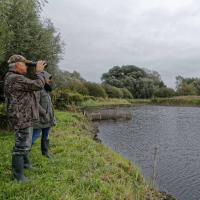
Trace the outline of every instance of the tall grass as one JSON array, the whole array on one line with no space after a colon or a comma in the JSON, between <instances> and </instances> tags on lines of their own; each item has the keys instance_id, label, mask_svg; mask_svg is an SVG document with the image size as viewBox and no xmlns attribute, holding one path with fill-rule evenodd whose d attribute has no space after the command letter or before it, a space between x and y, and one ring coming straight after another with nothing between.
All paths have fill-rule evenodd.
<instances>
[{"instance_id":1,"label":"tall grass","mask_svg":"<svg viewBox=\"0 0 200 200\"><path fill-rule=\"evenodd\" d=\"M200 98L196 97L175 97L171 98L154 98L150 100L150 104L160 105L164 105L179 106L200 106Z\"/></svg>"},{"instance_id":2,"label":"tall grass","mask_svg":"<svg viewBox=\"0 0 200 200\"><path fill-rule=\"evenodd\" d=\"M200 106L200 97L198 96L177 96L179 97L165 98L161 98L143 99L127 99L128 102L132 104L139 104L156 105L173 106Z\"/></svg>"},{"instance_id":3,"label":"tall grass","mask_svg":"<svg viewBox=\"0 0 200 200\"><path fill-rule=\"evenodd\" d=\"M130 103L125 99L108 98L102 99L104 98L97 98L94 100L91 99L83 102L81 104L82 107L91 106L104 106L108 105L106 106L119 105L130 105Z\"/></svg>"},{"instance_id":4,"label":"tall grass","mask_svg":"<svg viewBox=\"0 0 200 200\"><path fill-rule=\"evenodd\" d=\"M151 103L150 99L127 99L128 102L132 104L150 104Z\"/></svg>"}]
</instances>

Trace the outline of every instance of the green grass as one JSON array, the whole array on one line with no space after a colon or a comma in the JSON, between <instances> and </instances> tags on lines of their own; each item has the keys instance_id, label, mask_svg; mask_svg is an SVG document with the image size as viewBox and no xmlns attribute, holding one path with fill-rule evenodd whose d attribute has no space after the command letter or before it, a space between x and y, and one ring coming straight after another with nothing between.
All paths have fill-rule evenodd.
<instances>
[{"instance_id":1,"label":"green grass","mask_svg":"<svg viewBox=\"0 0 200 200\"><path fill-rule=\"evenodd\" d=\"M88 100L81 103L82 108L83 107L90 106L104 106L119 105L130 105L130 103L125 99L108 98L105 99L101 98L100 98L96 98L96 100Z\"/></svg>"},{"instance_id":2,"label":"green grass","mask_svg":"<svg viewBox=\"0 0 200 200\"><path fill-rule=\"evenodd\" d=\"M0 155L0 175L1 179L0 184L0 199L16 199L20 200L24 199L29 200L46 199L50 200L65 199L73 200L76 199L89 200L132 199L162 199L166 194L161 193L148 183L143 177L138 167L131 164L130 160L127 160L118 154L109 150L110 149L101 143L97 143L92 140L91 128L91 124L82 114L55 110L58 125L50 130L50 145L49 154L55 157L53 159L49 159L41 155L40 148L40 138L38 138L32 147L30 154L31 164L36 167L40 167L42 169L30 170L24 170L24 174L33 181L26 183L13 181L13 176L11 166L12 149L14 141L14 137L13 132L5 131L0 130L0 144L1 148Z\"/></svg>"},{"instance_id":3,"label":"green grass","mask_svg":"<svg viewBox=\"0 0 200 200\"><path fill-rule=\"evenodd\" d=\"M140 104L138 105L143 104L150 104L151 102L151 100L149 99L128 99L127 101L132 104Z\"/></svg>"}]
</instances>

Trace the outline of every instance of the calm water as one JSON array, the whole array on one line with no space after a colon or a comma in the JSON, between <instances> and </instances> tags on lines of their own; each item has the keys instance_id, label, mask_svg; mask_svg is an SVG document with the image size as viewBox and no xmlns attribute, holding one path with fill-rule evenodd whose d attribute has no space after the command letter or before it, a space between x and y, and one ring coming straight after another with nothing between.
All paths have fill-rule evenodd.
<instances>
[{"instance_id":1,"label":"calm water","mask_svg":"<svg viewBox=\"0 0 200 200\"><path fill-rule=\"evenodd\" d=\"M157 173L156 182L158 188L165 190L169 193L174 195L179 200L200 200L200 119L200 108L194 107L176 107L154 106L141 106L132 108L132 119L128 121L123 120L113 121L101 121L99 124L99 131L98 136L104 144L128 158L135 164L139 164L145 176L150 180L153 170L154 148L157 147L156 172Z\"/></svg>"}]
</instances>

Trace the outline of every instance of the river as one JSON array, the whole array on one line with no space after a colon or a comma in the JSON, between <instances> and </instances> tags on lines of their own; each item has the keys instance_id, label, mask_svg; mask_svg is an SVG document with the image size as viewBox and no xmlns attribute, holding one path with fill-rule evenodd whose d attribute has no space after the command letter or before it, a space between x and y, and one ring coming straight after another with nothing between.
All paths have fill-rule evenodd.
<instances>
[{"instance_id":1,"label":"river","mask_svg":"<svg viewBox=\"0 0 200 200\"><path fill-rule=\"evenodd\" d=\"M157 148L156 171L156 178L155 182L158 189L164 190L173 195L179 200L200 200L200 133L200 108L196 107L179 107L157 106L139 106L131 108L132 120L115 120L100 121L98 137L107 146L121 154L126 158L131 160L133 164L138 164L140 167L145 177L151 180L153 172L154 149Z\"/></svg>"}]
</instances>

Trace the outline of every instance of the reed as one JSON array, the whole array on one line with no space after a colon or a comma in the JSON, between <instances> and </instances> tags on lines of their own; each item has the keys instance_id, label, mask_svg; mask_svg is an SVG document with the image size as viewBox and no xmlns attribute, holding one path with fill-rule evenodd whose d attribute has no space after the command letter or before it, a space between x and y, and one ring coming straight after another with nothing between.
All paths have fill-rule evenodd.
<instances>
[{"instance_id":1,"label":"reed","mask_svg":"<svg viewBox=\"0 0 200 200\"><path fill-rule=\"evenodd\" d=\"M200 106L200 96L175 96L177 97L167 98L161 98L143 99L127 99L128 102L134 105L144 105L142 104L149 105L156 105L173 106Z\"/></svg>"},{"instance_id":2,"label":"reed","mask_svg":"<svg viewBox=\"0 0 200 200\"><path fill-rule=\"evenodd\" d=\"M165 98L154 98L150 100L150 104L160 105L173 106L200 106L200 98L195 96L189 96L187 97L181 97Z\"/></svg>"}]
</instances>

